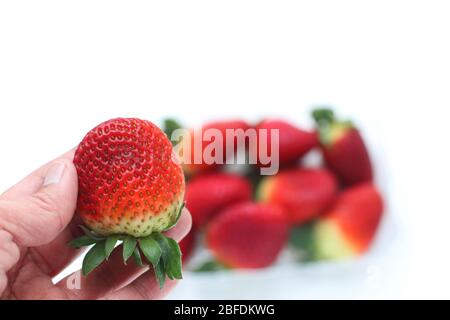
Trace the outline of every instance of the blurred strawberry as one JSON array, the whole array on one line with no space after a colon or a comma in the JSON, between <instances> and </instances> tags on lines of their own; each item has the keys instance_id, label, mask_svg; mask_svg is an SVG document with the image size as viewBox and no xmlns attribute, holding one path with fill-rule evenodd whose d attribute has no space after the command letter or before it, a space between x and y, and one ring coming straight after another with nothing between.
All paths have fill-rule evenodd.
<instances>
[{"instance_id":1,"label":"blurred strawberry","mask_svg":"<svg viewBox=\"0 0 450 320\"><path fill-rule=\"evenodd\" d=\"M333 174L324 169L314 169L296 168L282 171L276 175L263 178L258 188L257 197L260 201L282 206L289 218L289 221L294 224L303 223L322 214L332 203L335 199L338 189L337 182Z\"/></svg>"},{"instance_id":2,"label":"blurred strawberry","mask_svg":"<svg viewBox=\"0 0 450 320\"><path fill-rule=\"evenodd\" d=\"M314 254L317 259L340 259L359 255L367 251L373 239L380 222L383 210L383 203L381 195L375 187L371 184L362 184L346 190L339 197L336 203L330 211L314 225Z\"/></svg>"},{"instance_id":3,"label":"blurred strawberry","mask_svg":"<svg viewBox=\"0 0 450 320\"><path fill-rule=\"evenodd\" d=\"M280 207L267 204L260 204L249 202L234 205L224 210L215 218L211 222L207 230L206 242L209 248L217 260L226 266L234 268L261 268L266 267L275 262L287 239L288 233L288 224L285 215Z\"/></svg>"},{"instance_id":4,"label":"blurred strawberry","mask_svg":"<svg viewBox=\"0 0 450 320\"><path fill-rule=\"evenodd\" d=\"M241 120L229 120L227 121L218 121L207 123L198 130L190 129L189 132L190 144L191 146L189 155L183 155L183 158L187 160L188 163L183 164L183 168L186 174L190 176L208 171L214 170L221 166L221 164L215 163L208 163L204 158L205 151L215 158L217 155L224 164L227 159L235 154L239 146L238 145L239 141L236 135L233 134L233 140L227 139L227 130L236 130L240 129L244 131L250 128L249 124ZM214 146L215 138L207 139L205 137L205 132L208 130L214 137L217 132L221 135L220 143L219 144L221 149L218 155L215 151L209 152L208 145ZM182 126L172 119L167 119L165 122L165 130L164 130L169 137L174 130ZM233 149L227 151L227 143L229 144L233 143ZM197 162L194 153L197 152L201 158ZM198 149L195 141L200 141L199 147Z\"/></svg>"},{"instance_id":5,"label":"blurred strawberry","mask_svg":"<svg viewBox=\"0 0 450 320\"><path fill-rule=\"evenodd\" d=\"M240 202L251 200L252 194L252 189L250 183L243 177L235 174L227 173L211 173L198 176L189 181L187 185L185 198L187 207L192 215L194 225L200 227L204 225L215 215L221 210L230 205Z\"/></svg>"},{"instance_id":6,"label":"blurred strawberry","mask_svg":"<svg viewBox=\"0 0 450 320\"><path fill-rule=\"evenodd\" d=\"M260 158L265 154L272 155L272 148L279 147L279 163L282 166L294 163L313 148L318 145L317 133L302 130L283 120L268 119L261 122L256 128L258 130L258 148L257 153L258 165L264 167L266 166L264 159ZM271 134L274 129L279 129L279 143L273 146L271 140ZM261 134L265 131L259 132L260 129L266 129L265 134ZM258 151L262 149L262 153Z\"/></svg>"},{"instance_id":7,"label":"blurred strawberry","mask_svg":"<svg viewBox=\"0 0 450 320\"><path fill-rule=\"evenodd\" d=\"M333 111L328 109L315 109L312 114L317 124L320 139L321 147L326 164L338 177L346 185L350 185L359 183L372 181L373 172L369 154L362 138L358 130L348 121L338 121L335 117Z\"/></svg>"}]
</instances>

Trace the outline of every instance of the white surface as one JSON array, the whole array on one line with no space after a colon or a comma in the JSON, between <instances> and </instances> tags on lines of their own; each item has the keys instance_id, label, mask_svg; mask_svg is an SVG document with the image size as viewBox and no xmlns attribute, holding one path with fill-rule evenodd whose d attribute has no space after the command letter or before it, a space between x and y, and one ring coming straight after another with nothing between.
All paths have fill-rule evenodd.
<instances>
[{"instance_id":1,"label":"white surface","mask_svg":"<svg viewBox=\"0 0 450 320\"><path fill-rule=\"evenodd\" d=\"M375 154L382 150L384 163L377 166L389 196L390 211L397 222L396 241L379 270L380 277L387 280L374 291L372 285L363 285L367 279L367 263L357 270L364 277L347 279L344 266L338 275L308 276L306 271L292 271L292 275L274 270L266 277L294 279L289 286L277 281L269 282L264 274L242 283L266 283L267 297L354 297L375 296L398 297L449 297L450 275L449 239L450 211L448 206L449 180L448 122L450 110L450 83L449 4L445 1L351 1L278 2L238 0L222 2L202 1L128 2L106 1L4 1L0 3L0 144L1 150L0 191L6 188L38 166L77 144L88 130L101 121L118 116L135 116L157 121L165 115L175 115L191 124L210 118L235 115L257 120L266 115L282 115L297 121L306 116L310 105L327 102L337 107L341 114L351 116L362 126ZM179 295L198 296L198 291L189 277L179 289ZM202 285L213 291L215 284ZM254 291L260 298L263 293Z\"/></svg>"}]
</instances>

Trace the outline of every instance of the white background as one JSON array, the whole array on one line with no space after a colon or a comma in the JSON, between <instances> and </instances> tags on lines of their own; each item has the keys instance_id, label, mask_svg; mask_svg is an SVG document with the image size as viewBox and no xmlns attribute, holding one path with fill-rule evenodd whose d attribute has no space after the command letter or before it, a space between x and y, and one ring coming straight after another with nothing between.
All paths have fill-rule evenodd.
<instances>
[{"instance_id":1,"label":"white background","mask_svg":"<svg viewBox=\"0 0 450 320\"><path fill-rule=\"evenodd\" d=\"M449 187L450 43L450 5L445 1L243 1L90 1L1 1L0 9L0 191L5 189L32 170L76 145L87 131L100 122L116 116L135 116L158 122L163 116L174 115L191 125L210 118L243 116L252 121L270 115L283 116L304 124L311 106L324 103L335 105L341 114L351 117L361 126L377 160L378 178L389 198L389 211L396 223L389 266L382 274L388 284L377 291L377 297L418 298L450 297L450 232ZM352 283L337 282L331 277L314 288L314 277L305 277L308 287L298 280L296 288L269 290L268 297L371 297L370 291L352 291Z\"/></svg>"}]
</instances>

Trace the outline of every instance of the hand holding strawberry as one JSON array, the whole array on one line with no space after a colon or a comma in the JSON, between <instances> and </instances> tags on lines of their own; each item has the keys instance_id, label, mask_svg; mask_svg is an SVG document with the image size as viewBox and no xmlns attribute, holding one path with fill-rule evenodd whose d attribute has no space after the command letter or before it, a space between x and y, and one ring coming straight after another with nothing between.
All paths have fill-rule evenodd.
<instances>
[{"instance_id":1,"label":"hand holding strawberry","mask_svg":"<svg viewBox=\"0 0 450 320\"><path fill-rule=\"evenodd\" d=\"M78 173L79 189L77 211L87 227L84 236L74 240L71 244L77 248L94 244L83 261L83 274L86 275L108 258L117 243L123 243L123 258L125 265L132 256L137 265L142 265L145 260L152 264L161 288L167 276L171 279L181 279L181 255L177 242L161 234L176 225L183 207L184 187L184 176L180 165L174 161L171 143L162 131L151 122L137 119L125 119L119 118L102 123L87 134L75 152L74 163Z\"/></svg>"},{"instance_id":2,"label":"hand holding strawberry","mask_svg":"<svg viewBox=\"0 0 450 320\"><path fill-rule=\"evenodd\" d=\"M187 233L189 224L184 206L184 178L180 164L174 161L171 143L158 127L147 121L136 119L114 119L101 124L89 132L77 148L73 161L58 160L62 166L42 168L0 197L0 254L0 275L0 295L7 298L14 292L15 297L31 297L28 287L40 289L36 284L45 280L51 290L47 297L68 297L74 293L64 290L63 285L52 286L50 279L82 252L67 248L67 243L83 224L84 235L70 242L76 248L93 245L83 261L83 273L90 276L82 279L83 290L75 298L140 298L128 280L132 278L147 288L162 287L167 279L181 279L181 253L177 242ZM383 205L382 197L371 182L373 173L368 153L360 134L349 122L338 121L330 110L320 110L313 113L318 125L321 148L327 167L337 176L346 188L337 197L338 185L333 175L328 170L295 168L295 162L316 145L317 134L302 131L282 121L264 121L258 126L270 130L280 128L280 164L291 166L274 176L262 178L257 197L264 203L252 203L252 187L245 177L235 174L215 172L196 176L190 181L186 195L188 207L192 209L196 226L195 233L206 231L206 244L220 264L233 268L262 268L273 264L286 243L288 229L295 223L293 242L309 251L306 260L337 259L359 255L368 250L381 220ZM217 122L204 126L222 131L230 127L249 128L244 122ZM195 243L195 234L191 233L181 244L183 251L188 257ZM201 164L191 171L197 173L221 167ZM77 215L69 227L62 230L71 219L76 203ZM160 294L166 292L174 282L167 282ZM31 178L46 176L38 183ZM145 273L148 264L155 272ZM100 284L106 276L109 284ZM24 282L23 275L33 276ZM43 266L41 258L46 260L46 270ZM175 227L179 218L182 223ZM23 212L34 212L31 216ZM78 174L78 191L76 180Z\"/></svg>"},{"instance_id":3,"label":"hand holding strawberry","mask_svg":"<svg viewBox=\"0 0 450 320\"><path fill-rule=\"evenodd\" d=\"M124 266L121 250L114 250L108 260L86 277L82 277L79 270L55 284L52 280L84 252L69 247L67 243L75 236L81 235L82 231L79 227L82 222L80 217L74 214L77 202L78 186L76 169L73 163L74 149L43 166L0 195L0 299L126 299L158 299L164 297L173 287L176 281L167 281L164 287L161 291L154 273L131 262ZM165 234L179 242L190 229L191 219L185 208L177 225Z\"/></svg>"}]
</instances>

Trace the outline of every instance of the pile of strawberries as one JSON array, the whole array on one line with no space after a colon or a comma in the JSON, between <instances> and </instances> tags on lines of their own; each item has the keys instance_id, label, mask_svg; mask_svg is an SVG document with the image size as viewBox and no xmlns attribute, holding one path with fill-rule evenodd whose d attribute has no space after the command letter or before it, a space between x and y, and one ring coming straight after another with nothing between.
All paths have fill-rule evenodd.
<instances>
[{"instance_id":1,"label":"pile of strawberries","mask_svg":"<svg viewBox=\"0 0 450 320\"><path fill-rule=\"evenodd\" d=\"M211 270L227 268L263 268L272 265L285 247L289 247L302 261L333 260L359 256L369 249L381 220L383 209L382 197L373 182L373 170L368 151L358 129L350 121L339 121L330 109L318 109L312 113L316 126L314 131L306 131L284 120L266 119L253 127L257 129L267 129L267 136L259 136L259 144L271 149L269 137L271 130L279 129L279 172L271 176L261 176L258 169L265 165L259 161L242 173L229 173L222 165L202 163L184 166L187 182L185 199L186 205L193 217L193 230L180 244L184 262L190 257L196 248L202 245L206 246L214 257L214 261L207 261L197 270ZM207 124L203 128L214 128L225 133L226 129L247 129L252 127L244 121L221 121ZM312 150L320 150L323 162L321 167L309 168L302 165L302 158ZM172 121L166 121L166 131L171 132L176 124Z\"/></svg>"}]
</instances>

